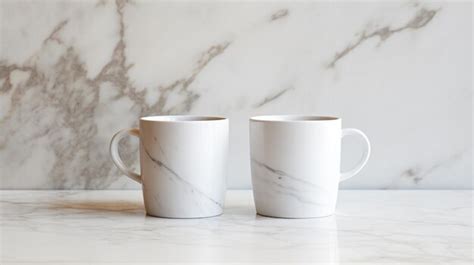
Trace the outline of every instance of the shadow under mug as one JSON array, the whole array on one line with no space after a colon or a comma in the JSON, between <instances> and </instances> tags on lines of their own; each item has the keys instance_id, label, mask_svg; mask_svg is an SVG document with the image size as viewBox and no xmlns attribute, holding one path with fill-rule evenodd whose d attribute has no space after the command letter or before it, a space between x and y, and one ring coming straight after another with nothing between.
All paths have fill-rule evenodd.
<instances>
[{"instance_id":1,"label":"shadow under mug","mask_svg":"<svg viewBox=\"0 0 474 265\"><path fill-rule=\"evenodd\" d=\"M226 189L226 173L228 150L228 119L219 117L177 115L175 116L152 116L139 118L139 128L124 129L118 132L112 137L110 145L110 154L113 161L120 170L129 177L142 184L144 202L147 215L170 218L197 218L214 216L222 214ZM139 137L140 141L140 174L133 172L123 164L118 152L119 140L128 135Z\"/></svg>"},{"instance_id":2,"label":"shadow under mug","mask_svg":"<svg viewBox=\"0 0 474 265\"><path fill-rule=\"evenodd\" d=\"M250 119L250 137L251 165L253 192L257 213L266 216L288 218L306 218L327 216L334 214L337 198L339 182L350 178L358 173L366 164L370 155L370 142L364 133L356 129L341 129L341 118L332 117L284 115L255 116ZM340 173L341 142L342 138L351 135L358 135L365 143L364 153L360 162L352 170Z\"/></svg>"}]
</instances>

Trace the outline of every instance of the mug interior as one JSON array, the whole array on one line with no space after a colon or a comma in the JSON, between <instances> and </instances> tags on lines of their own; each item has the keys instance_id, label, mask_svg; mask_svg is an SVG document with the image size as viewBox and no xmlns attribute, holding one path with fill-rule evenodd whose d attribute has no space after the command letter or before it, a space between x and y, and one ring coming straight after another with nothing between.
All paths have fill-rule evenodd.
<instances>
[{"instance_id":1,"label":"mug interior","mask_svg":"<svg viewBox=\"0 0 474 265\"><path fill-rule=\"evenodd\" d=\"M209 121L216 121L225 120L227 119L223 117L211 116L204 116L182 115L163 115L161 116L152 116L142 117L139 119L145 121L166 122L190 122Z\"/></svg>"},{"instance_id":2,"label":"mug interior","mask_svg":"<svg viewBox=\"0 0 474 265\"><path fill-rule=\"evenodd\" d=\"M272 122L296 122L300 121L304 122L311 121L333 121L341 119L337 117L325 116L319 116L297 115L264 115L262 116L255 116L250 119L251 121Z\"/></svg>"}]
</instances>

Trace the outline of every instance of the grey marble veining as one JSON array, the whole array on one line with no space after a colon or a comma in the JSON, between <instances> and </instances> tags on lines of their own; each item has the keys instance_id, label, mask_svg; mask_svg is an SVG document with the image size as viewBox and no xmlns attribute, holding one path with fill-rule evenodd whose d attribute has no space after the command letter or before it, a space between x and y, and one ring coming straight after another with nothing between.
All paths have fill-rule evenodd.
<instances>
[{"instance_id":1,"label":"grey marble veining","mask_svg":"<svg viewBox=\"0 0 474 265\"><path fill-rule=\"evenodd\" d=\"M430 10L422 8L413 16L413 18L404 25L393 29L389 26L377 27L371 31L368 31L371 29L366 29L356 35L360 36L357 41L353 44L351 44L341 51L336 53L333 60L328 64L328 68L332 68L335 67L336 63L364 42L372 38L378 37L380 42L379 45L380 45L394 34L407 30L416 30L421 28L427 25L433 18L439 10L434 9Z\"/></svg>"},{"instance_id":2,"label":"grey marble veining","mask_svg":"<svg viewBox=\"0 0 474 265\"><path fill-rule=\"evenodd\" d=\"M306 262L332 264L376 264L394 263L401 264L472 264L472 230L472 191L341 191L336 216L311 219L290 219L268 218L256 215L250 191L230 191L227 195L225 213L219 217L187 220L155 218L144 215L141 191L0 191L2 242L9 242L0 246L0 260L2 264L35 262L44 263L138 263L152 262L185 263L189 262L214 263L280 263L290 264Z\"/></svg>"},{"instance_id":3,"label":"grey marble veining","mask_svg":"<svg viewBox=\"0 0 474 265\"><path fill-rule=\"evenodd\" d=\"M227 116L231 121L231 150L228 183L230 188L250 188L250 175L248 149L248 116L261 114L310 114L342 116L344 127L358 127L367 133L373 145L373 157L360 175L343 184L342 188L472 188L472 62L472 21L471 3L429 3L412 1L384 3L347 3L275 1L236 2L110 1L23 1L1 0L0 5L0 188L68 189L139 188L136 184L122 176L113 166L108 156L108 142L113 133L120 129L137 125L138 117L153 114L190 114ZM122 143L122 156L137 168L138 143L127 140ZM358 147L349 143L343 151L343 169L357 159Z\"/></svg>"},{"instance_id":4,"label":"grey marble veining","mask_svg":"<svg viewBox=\"0 0 474 265\"><path fill-rule=\"evenodd\" d=\"M163 162L155 158L149 153L145 147L143 147L143 149L146 155L146 157L155 163L158 167L163 168L166 172L163 176L170 175L171 175L170 180L179 182L181 186L185 187L188 191L187 193L191 195L197 195L201 198L206 198L204 199L216 205L222 209L223 209L223 205L219 202L204 192L200 190L195 186L184 178L180 176L177 172L168 166ZM194 200L199 201L197 198ZM156 200L159 201L159 199Z\"/></svg>"},{"instance_id":5,"label":"grey marble veining","mask_svg":"<svg viewBox=\"0 0 474 265\"><path fill-rule=\"evenodd\" d=\"M327 198L322 198L325 196L317 196L322 194L326 194L330 192L327 188L313 183L309 181L296 177L281 170L273 168L268 165L258 161L252 158L251 162L256 165L254 174L253 187L255 190L259 185L260 187L259 191L264 193L268 200L274 200L273 196L276 194L283 196L291 200L295 200L304 204L321 205L325 205Z\"/></svg>"}]
</instances>

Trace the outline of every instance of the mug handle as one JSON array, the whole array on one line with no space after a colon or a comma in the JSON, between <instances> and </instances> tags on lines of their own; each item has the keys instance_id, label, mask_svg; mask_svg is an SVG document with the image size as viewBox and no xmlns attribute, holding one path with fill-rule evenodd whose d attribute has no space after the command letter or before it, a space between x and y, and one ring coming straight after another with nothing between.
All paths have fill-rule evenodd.
<instances>
[{"instance_id":1,"label":"mug handle","mask_svg":"<svg viewBox=\"0 0 474 265\"><path fill-rule=\"evenodd\" d=\"M118 145L120 140L126 136L130 135L134 136L139 137L139 133L140 133L138 128L132 128L130 129L124 129L117 132L112 138L110 142L110 148L109 146L110 155L115 165L126 175L139 183L142 183L141 176L127 168L120 157L118 150Z\"/></svg>"},{"instance_id":2,"label":"mug handle","mask_svg":"<svg viewBox=\"0 0 474 265\"><path fill-rule=\"evenodd\" d=\"M361 137L364 141L365 143L364 153L361 160L360 161L354 168L345 172L342 172L340 176L340 182L341 182L350 178L356 175L366 164L369 158L371 151L371 146L368 137L361 131L357 129L352 128L348 128L342 130L341 138L351 135L357 135Z\"/></svg>"}]
</instances>

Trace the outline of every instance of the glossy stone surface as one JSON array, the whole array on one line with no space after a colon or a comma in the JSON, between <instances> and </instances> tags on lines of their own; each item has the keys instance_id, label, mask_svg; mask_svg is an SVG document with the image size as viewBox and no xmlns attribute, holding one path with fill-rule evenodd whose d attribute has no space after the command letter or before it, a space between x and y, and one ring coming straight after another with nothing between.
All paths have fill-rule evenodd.
<instances>
[{"instance_id":1,"label":"glossy stone surface","mask_svg":"<svg viewBox=\"0 0 474 265\"><path fill-rule=\"evenodd\" d=\"M256 216L251 191L228 191L224 215L202 219L163 219L146 216L143 207L141 191L0 191L1 263L22 262L64 263L76 262L80 263L119 262L127 263L150 262L286 262L292 264L296 262L359 263L382 264L386 263L421 264L473 264L472 252L473 246L472 191L341 191L336 213L333 217L310 219L279 219Z\"/></svg>"},{"instance_id":2,"label":"glossy stone surface","mask_svg":"<svg viewBox=\"0 0 474 265\"><path fill-rule=\"evenodd\" d=\"M139 116L163 114L219 115L230 118L230 149L228 187L250 189L248 122L250 116L266 114L305 114L338 116L342 118L342 127L360 128L372 141L373 157L358 176L343 183L341 188L392 189L461 189L472 188L472 2L395 1L193 1L91 0L81 1L53 0L22 1L2 0L0 4L0 189L139 189L138 185L120 174L111 163L107 150L109 139L119 129L137 126ZM350 168L359 160L360 148L349 139L343 144L342 169ZM132 141L123 141L122 152L129 164L136 162L138 144Z\"/></svg>"}]
</instances>

